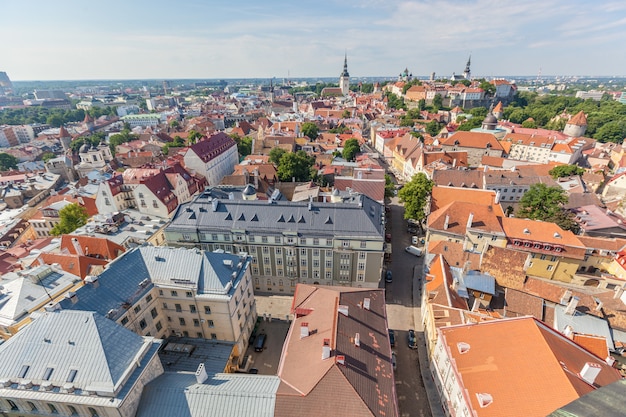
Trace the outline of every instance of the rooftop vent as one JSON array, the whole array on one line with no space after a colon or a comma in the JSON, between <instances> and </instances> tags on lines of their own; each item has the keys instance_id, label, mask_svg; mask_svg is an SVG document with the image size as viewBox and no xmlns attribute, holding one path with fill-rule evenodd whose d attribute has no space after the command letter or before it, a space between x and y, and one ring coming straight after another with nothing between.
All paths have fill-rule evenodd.
<instances>
[{"instance_id":1,"label":"rooftop vent","mask_svg":"<svg viewBox=\"0 0 626 417\"><path fill-rule=\"evenodd\" d=\"M470 346L468 343L464 342L458 342L457 344L457 348L460 354L462 354L466 353L470 350Z\"/></svg>"},{"instance_id":2,"label":"rooftop vent","mask_svg":"<svg viewBox=\"0 0 626 417\"><path fill-rule=\"evenodd\" d=\"M561 238L561 235L557 232L555 232L553 236L555 237L553 238Z\"/></svg>"},{"instance_id":3,"label":"rooftop vent","mask_svg":"<svg viewBox=\"0 0 626 417\"><path fill-rule=\"evenodd\" d=\"M530 230L526 228L524 230L523 228L523 233L526 234L530 234Z\"/></svg>"},{"instance_id":4,"label":"rooftop vent","mask_svg":"<svg viewBox=\"0 0 626 417\"><path fill-rule=\"evenodd\" d=\"M345 315L343 316L348 316L349 314L349 306L345 305L339 305L338 307L338 311L339 313Z\"/></svg>"},{"instance_id":5,"label":"rooftop vent","mask_svg":"<svg viewBox=\"0 0 626 417\"><path fill-rule=\"evenodd\" d=\"M485 393L476 393L476 396L479 404L481 408L484 408L488 406L493 402L493 398L491 394Z\"/></svg>"},{"instance_id":6,"label":"rooftop vent","mask_svg":"<svg viewBox=\"0 0 626 417\"><path fill-rule=\"evenodd\" d=\"M336 362L341 365L345 365L345 356L343 355L337 355L336 358Z\"/></svg>"},{"instance_id":7,"label":"rooftop vent","mask_svg":"<svg viewBox=\"0 0 626 417\"><path fill-rule=\"evenodd\" d=\"M367 310L370 310L370 298L364 298L363 303L363 308Z\"/></svg>"},{"instance_id":8,"label":"rooftop vent","mask_svg":"<svg viewBox=\"0 0 626 417\"><path fill-rule=\"evenodd\" d=\"M360 347L360 335L357 331L357 333L355 333L354 343L356 347Z\"/></svg>"}]
</instances>

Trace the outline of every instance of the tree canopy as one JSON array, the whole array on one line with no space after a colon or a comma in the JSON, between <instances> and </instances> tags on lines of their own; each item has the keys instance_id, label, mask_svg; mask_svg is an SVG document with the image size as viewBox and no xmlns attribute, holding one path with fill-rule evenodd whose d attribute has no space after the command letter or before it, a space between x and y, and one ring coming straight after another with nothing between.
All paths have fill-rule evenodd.
<instances>
[{"instance_id":1,"label":"tree canopy","mask_svg":"<svg viewBox=\"0 0 626 417\"><path fill-rule=\"evenodd\" d=\"M400 202L404 203L405 210L404 219L414 219L421 223L426 218L427 214L425 210L434 183L423 173L419 171L411 180L411 181L405 184L398 194Z\"/></svg>"},{"instance_id":2,"label":"tree canopy","mask_svg":"<svg viewBox=\"0 0 626 417\"><path fill-rule=\"evenodd\" d=\"M233 134L229 136L236 142L239 154L241 158L250 155L252 151L252 142L253 142L252 138L246 136L242 137L236 134Z\"/></svg>"},{"instance_id":3,"label":"tree canopy","mask_svg":"<svg viewBox=\"0 0 626 417\"><path fill-rule=\"evenodd\" d=\"M277 170L277 176L282 181L292 181L292 178L299 182L310 180L312 176L311 169L315 162L315 158L301 150L294 153L285 153L281 156Z\"/></svg>"},{"instance_id":4,"label":"tree canopy","mask_svg":"<svg viewBox=\"0 0 626 417\"><path fill-rule=\"evenodd\" d=\"M277 147L275 147L269 151L269 161L273 163L277 166L280 164L280 160L285 153L288 153L283 148Z\"/></svg>"},{"instance_id":5,"label":"tree canopy","mask_svg":"<svg viewBox=\"0 0 626 417\"><path fill-rule=\"evenodd\" d=\"M578 224L574 221L574 214L564 208L568 201L568 197L565 191L561 187L557 186L550 187L542 183L536 183L531 186L521 199L516 216L533 220L539 220L556 223L563 229L577 232L579 228Z\"/></svg>"},{"instance_id":6,"label":"tree canopy","mask_svg":"<svg viewBox=\"0 0 626 417\"><path fill-rule=\"evenodd\" d=\"M310 138L311 139L316 139L319 133L319 129L317 125L315 123L311 122L304 122L301 126L301 130L302 134Z\"/></svg>"},{"instance_id":7,"label":"tree canopy","mask_svg":"<svg viewBox=\"0 0 626 417\"><path fill-rule=\"evenodd\" d=\"M17 169L18 160L15 156L5 153L0 153L0 171L6 171L12 169Z\"/></svg>"},{"instance_id":8,"label":"tree canopy","mask_svg":"<svg viewBox=\"0 0 626 417\"><path fill-rule=\"evenodd\" d=\"M582 168L575 165L561 165L555 167L548 172L554 179L572 176L573 175L582 175L586 171Z\"/></svg>"},{"instance_id":9,"label":"tree canopy","mask_svg":"<svg viewBox=\"0 0 626 417\"><path fill-rule=\"evenodd\" d=\"M387 174L385 174L385 195L384 193L385 198L390 198L394 196L395 194L395 185L393 181L391 176Z\"/></svg>"},{"instance_id":10,"label":"tree canopy","mask_svg":"<svg viewBox=\"0 0 626 417\"><path fill-rule=\"evenodd\" d=\"M342 155L345 160L349 161L353 161L357 153L359 153L361 149L358 140L355 138L349 138L344 144Z\"/></svg>"},{"instance_id":11,"label":"tree canopy","mask_svg":"<svg viewBox=\"0 0 626 417\"><path fill-rule=\"evenodd\" d=\"M50 233L56 236L64 234L68 234L85 225L89 216L86 209L82 206L76 203L72 203L62 208L59 213L60 222L51 229Z\"/></svg>"},{"instance_id":12,"label":"tree canopy","mask_svg":"<svg viewBox=\"0 0 626 417\"><path fill-rule=\"evenodd\" d=\"M131 134L129 129L123 129L120 133L112 135L109 140L109 146L113 154L117 153L116 152L116 146L138 139L138 135Z\"/></svg>"}]
</instances>

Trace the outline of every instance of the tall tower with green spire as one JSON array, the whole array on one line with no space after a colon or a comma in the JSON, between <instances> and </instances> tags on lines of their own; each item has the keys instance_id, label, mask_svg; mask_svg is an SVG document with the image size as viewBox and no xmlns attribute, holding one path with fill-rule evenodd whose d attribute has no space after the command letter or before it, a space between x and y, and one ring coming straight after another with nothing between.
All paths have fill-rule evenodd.
<instances>
[{"instance_id":1,"label":"tall tower with green spire","mask_svg":"<svg viewBox=\"0 0 626 417\"><path fill-rule=\"evenodd\" d=\"M349 91L349 75L347 65L347 51L344 59L344 63L343 70L340 76L339 82L339 86L341 89L342 93L344 96L348 95Z\"/></svg>"}]
</instances>

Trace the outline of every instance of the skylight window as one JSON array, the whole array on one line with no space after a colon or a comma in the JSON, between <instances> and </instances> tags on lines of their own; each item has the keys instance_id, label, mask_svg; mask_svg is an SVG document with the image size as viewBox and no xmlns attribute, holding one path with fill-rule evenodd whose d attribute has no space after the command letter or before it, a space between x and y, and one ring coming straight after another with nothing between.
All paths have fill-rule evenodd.
<instances>
[{"instance_id":1,"label":"skylight window","mask_svg":"<svg viewBox=\"0 0 626 417\"><path fill-rule=\"evenodd\" d=\"M54 368L49 368L51 367L47 368L46 369L43 378L43 380L49 380L54 370Z\"/></svg>"},{"instance_id":2,"label":"skylight window","mask_svg":"<svg viewBox=\"0 0 626 417\"><path fill-rule=\"evenodd\" d=\"M23 365L20 371L18 376L21 378L25 378L27 374L30 367L29 365Z\"/></svg>"},{"instance_id":3,"label":"skylight window","mask_svg":"<svg viewBox=\"0 0 626 417\"><path fill-rule=\"evenodd\" d=\"M66 382L70 382L70 383L74 381L75 377L76 377L77 371L76 369L71 369L70 371L67 379Z\"/></svg>"}]
</instances>

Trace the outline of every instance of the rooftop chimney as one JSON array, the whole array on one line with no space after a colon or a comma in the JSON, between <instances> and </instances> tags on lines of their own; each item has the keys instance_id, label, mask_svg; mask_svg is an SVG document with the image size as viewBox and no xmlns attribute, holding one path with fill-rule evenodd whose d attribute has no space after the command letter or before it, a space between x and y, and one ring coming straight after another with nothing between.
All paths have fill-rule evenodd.
<instances>
[{"instance_id":1,"label":"rooftop chimney","mask_svg":"<svg viewBox=\"0 0 626 417\"><path fill-rule=\"evenodd\" d=\"M579 299L579 297L575 296L571 298L566 308L565 313L565 314L570 315L574 315Z\"/></svg>"},{"instance_id":2,"label":"rooftop chimney","mask_svg":"<svg viewBox=\"0 0 626 417\"><path fill-rule=\"evenodd\" d=\"M355 333L354 343L356 347L360 347L360 335L357 331L357 333Z\"/></svg>"},{"instance_id":3,"label":"rooftop chimney","mask_svg":"<svg viewBox=\"0 0 626 417\"><path fill-rule=\"evenodd\" d=\"M444 222L444 230L447 230L448 229L449 221L449 215L446 215Z\"/></svg>"},{"instance_id":4,"label":"rooftop chimney","mask_svg":"<svg viewBox=\"0 0 626 417\"><path fill-rule=\"evenodd\" d=\"M588 383L592 385L594 384L596 378L602 369L600 364L595 363L587 362L583 367L580 373L580 377Z\"/></svg>"},{"instance_id":5,"label":"rooftop chimney","mask_svg":"<svg viewBox=\"0 0 626 417\"><path fill-rule=\"evenodd\" d=\"M499 203L501 196L500 191L497 191L495 196L494 201L495 204L499 204Z\"/></svg>"},{"instance_id":6,"label":"rooftop chimney","mask_svg":"<svg viewBox=\"0 0 626 417\"><path fill-rule=\"evenodd\" d=\"M341 365L345 365L345 356L343 355L337 355L336 358L336 362Z\"/></svg>"},{"instance_id":7,"label":"rooftop chimney","mask_svg":"<svg viewBox=\"0 0 626 417\"><path fill-rule=\"evenodd\" d=\"M331 351L330 343L330 339L324 339L323 343L322 354L322 360L328 359L330 357Z\"/></svg>"},{"instance_id":8,"label":"rooftop chimney","mask_svg":"<svg viewBox=\"0 0 626 417\"><path fill-rule=\"evenodd\" d=\"M468 217L466 228L468 229L472 227L473 221L473 217L474 217L473 213L470 213Z\"/></svg>"},{"instance_id":9,"label":"rooftop chimney","mask_svg":"<svg viewBox=\"0 0 626 417\"><path fill-rule=\"evenodd\" d=\"M75 292L70 292L72 291L65 293L65 298L69 298L72 303L72 304L76 304L78 302L78 298Z\"/></svg>"},{"instance_id":10,"label":"rooftop chimney","mask_svg":"<svg viewBox=\"0 0 626 417\"><path fill-rule=\"evenodd\" d=\"M198 384L202 384L208 379L208 375L206 371L204 363L200 363L195 374L196 378Z\"/></svg>"},{"instance_id":11,"label":"rooftop chimney","mask_svg":"<svg viewBox=\"0 0 626 417\"><path fill-rule=\"evenodd\" d=\"M302 322L301 324L301 328L300 337L301 339L309 336L309 331L308 322Z\"/></svg>"},{"instance_id":12,"label":"rooftop chimney","mask_svg":"<svg viewBox=\"0 0 626 417\"><path fill-rule=\"evenodd\" d=\"M559 303L563 305L567 304L572 294L571 290L567 289L569 290L566 290L560 299Z\"/></svg>"},{"instance_id":13,"label":"rooftop chimney","mask_svg":"<svg viewBox=\"0 0 626 417\"><path fill-rule=\"evenodd\" d=\"M72 238L71 241L76 251L76 252L79 256L83 256L84 254L81 246L77 238Z\"/></svg>"},{"instance_id":14,"label":"rooftop chimney","mask_svg":"<svg viewBox=\"0 0 626 417\"><path fill-rule=\"evenodd\" d=\"M364 298L363 303L363 308L367 310L370 310L370 298Z\"/></svg>"},{"instance_id":15,"label":"rooftop chimney","mask_svg":"<svg viewBox=\"0 0 626 417\"><path fill-rule=\"evenodd\" d=\"M622 298L621 297L623 293L624 289L624 288L620 286L615 288L615 293L613 298L616 299Z\"/></svg>"},{"instance_id":16,"label":"rooftop chimney","mask_svg":"<svg viewBox=\"0 0 626 417\"><path fill-rule=\"evenodd\" d=\"M87 275L84 280L85 284L86 283L92 284L94 288L97 288L99 286L98 277L98 276L91 275Z\"/></svg>"}]
</instances>

